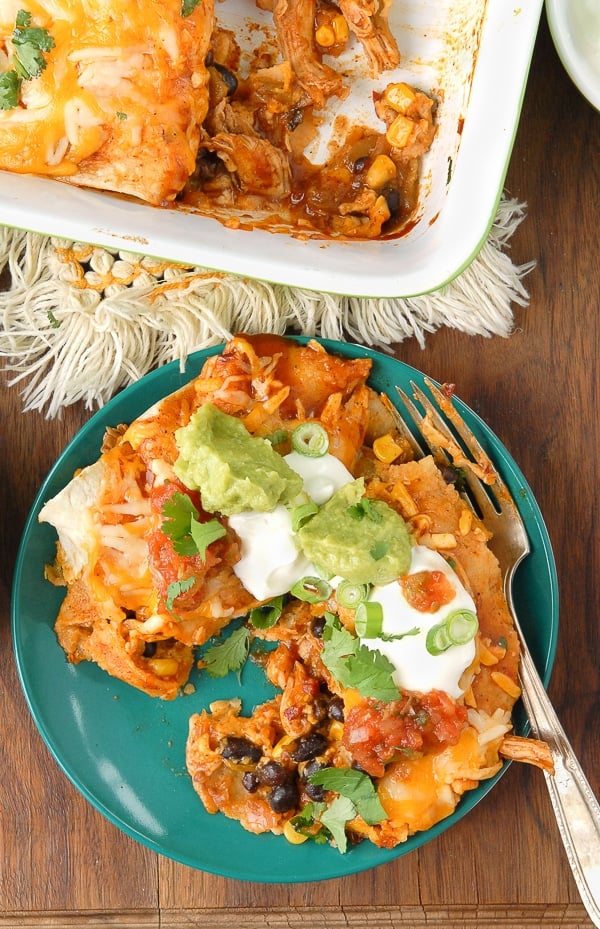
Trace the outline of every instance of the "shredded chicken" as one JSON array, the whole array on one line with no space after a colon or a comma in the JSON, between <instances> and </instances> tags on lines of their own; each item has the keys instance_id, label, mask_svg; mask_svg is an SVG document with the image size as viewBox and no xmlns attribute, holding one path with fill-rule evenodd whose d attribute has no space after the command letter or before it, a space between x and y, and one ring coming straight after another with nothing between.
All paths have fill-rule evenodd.
<instances>
[{"instance_id":1,"label":"shredded chicken","mask_svg":"<svg viewBox=\"0 0 600 929\"><path fill-rule=\"evenodd\" d=\"M322 107L329 96L340 96L344 94L344 87L341 75L321 61L315 42L314 31L314 23L316 8L316 0L276 0L273 13L278 41L284 58L290 62L299 82L309 95L311 99L318 107Z\"/></svg>"},{"instance_id":2,"label":"shredded chicken","mask_svg":"<svg viewBox=\"0 0 600 929\"><path fill-rule=\"evenodd\" d=\"M231 175L234 176L236 185L243 191L261 194L276 200L287 196L290 190L290 167L285 155L267 140L254 136L220 132L213 137L206 148L215 152L222 159Z\"/></svg>"},{"instance_id":3,"label":"shredded chicken","mask_svg":"<svg viewBox=\"0 0 600 929\"><path fill-rule=\"evenodd\" d=\"M500 748L500 754L504 757L512 760L534 765L553 775L555 768L551 751L547 743L537 739L520 737L515 735L509 735L504 738Z\"/></svg>"},{"instance_id":4,"label":"shredded chicken","mask_svg":"<svg viewBox=\"0 0 600 929\"><path fill-rule=\"evenodd\" d=\"M343 0L339 0L339 5L350 27L360 41L367 56L372 76L379 76L383 71L392 69L400 64L400 55L396 41L389 28L388 15L392 0Z\"/></svg>"}]
</instances>

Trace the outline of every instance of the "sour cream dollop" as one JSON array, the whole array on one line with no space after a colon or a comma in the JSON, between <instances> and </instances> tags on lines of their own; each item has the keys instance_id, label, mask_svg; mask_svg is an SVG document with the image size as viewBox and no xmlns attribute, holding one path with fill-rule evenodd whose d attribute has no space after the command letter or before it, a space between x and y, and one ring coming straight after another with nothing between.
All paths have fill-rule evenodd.
<instances>
[{"instance_id":1,"label":"sour cream dollop","mask_svg":"<svg viewBox=\"0 0 600 929\"><path fill-rule=\"evenodd\" d=\"M446 560L438 552L416 544L412 550L412 559L408 575L424 571L438 571L444 574L454 590L454 598L434 612L423 612L414 608L405 597L400 583L396 582L372 588L369 599L381 603L383 610L382 632L388 635L396 635L416 629L420 632L387 642L378 638L362 639L364 645L385 655L395 667L393 680L401 689L424 692L436 689L444 691L456 699L464 694L459 680L475 658L475 640L462 645L453 645L441 654L433 655L426 648L427 631L442 622L455 610L464 609L476 612L474 601Z\"/></svg>"},{"instance_id":2,"label":"sour cream dollop","mask_svg":"<svg viewBox=\"0 0 600 929\"><path fill-rule=\"evenodd\" d=\"M229 517L229 524L241 540L241 558L234 567L234 571L246 589L259 600L267 600L288 592L297 581L306 576L314 576L318 571L296 546L292 525L291 513L286 506L280 505L270 512L243 512ZM336 457L329 454L316 458L312 458L293 452L285 456L285 460L292 469L302 477L305 491L318 506L328 501L336 490L352 480L352 475Z\"/></svg>"}]
</instances>

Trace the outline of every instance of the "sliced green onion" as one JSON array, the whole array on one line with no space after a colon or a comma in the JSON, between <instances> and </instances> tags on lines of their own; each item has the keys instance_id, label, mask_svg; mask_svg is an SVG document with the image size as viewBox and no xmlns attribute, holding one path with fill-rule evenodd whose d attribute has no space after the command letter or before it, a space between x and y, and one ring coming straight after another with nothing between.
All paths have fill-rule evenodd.
<instances>
[{"instance_id":1,"label":"sliced green onion","mask_svg":"<svg viewBox=\"0 0 600 929\"><path fill-rule=\"evenodd\" d=\"M336 594L336 598L339 604L343 607L351 609L356 609L361 602L367 600L370 590L370 585L366 584L357 584L346 580L342 580L337 587Z\"/></svg>"},{"instance_id":2,"label":"sliced green onion","mask_svg":"<svg viewBox=\"0 0 600 929\"><path fill-rule=\"evenodd\" d=\"M434 656L442 654L445 651L453 644L448 635L446 623L442 622L432 627L428 632L426 638L426 648L429 653Z\"/></svg>"},{"instance_id":3,"label":"sliced green onion","mask_svg":"<svg viewBox=\"0 0 600 929\"><path fill-rule=\"evenodd\" d=\"M308 520L318 512L318 505L312 501L310 501L294 507L291 513L292 528L293 532L297 532Z\"/></svg>"},{"instance_id":4,"label":"sliced green onion","mask_svg":"<svg viewBox=\"0 0 600 929\"><path fill-rule=\"evenodd\" d=\"M306 576L294 584L290 591L295 598L312 603L319 603L325 601L330 597L332 590L331 586L328 582L321 578L317 577Z\"/></svg>"},{"instance_id":5,"label":"sliced green onion","mask_svg":"<svg viewBox=\"0 0 600 929\"><path fill-rule=\"evenodd\" d=\"M308 457L322 457L327 453L329 446L329 437L327 432L323 426L316 422L306 422L297 426L292 433L291 440L292 448L297 452Z\"/></svg>"},{"instance_id":6,"label":"sliced green onion","mask_svg":"<svg viewBox=\"0 0 600 929\"><path fill-rule=\"evenodd\" d=\"M465 609L453 611L446 619L447 634L452 644L457 645L465 644L471 641L477 633L478 627L478 622L476 614L473 611Z\"/></svg>"},{"instance_id":7,"label":"sliced green onion","mask_svg":"<svg viewBox=\"0 0 600 929\"><path fill-rule=\"evenodd\" d=\"M250 612L249 617L252 624L255 628L264 630L270 628L275 625L281 615L283 607L283 596L280 596L261 606L253 608Z\"/></svg>"},{"instance_id":8,"label":"sliced green onion","mask_svg":"<svg viewBox=\"0 0 600 929\"><path fill-rule=\"evenodd\" d=\"M426 648L431 655L438 655L454 645L461 645L466 644L472 640L477 632L478 622L476 614L472 610L463 609L455 611L448 615L444 621L432 627L428 632L426 639Z\"/></svg>"},{"instance_id":9,"label":"sliced green onion","mask_svg":"<svg viewBox=\"0 0 600 929\"><path fill-rule=\"evenodd\" d=\"M374 601L363 601L358 604L355 614L355 629L358 636L362 638L377 638L382 631L384 613L381 603Z\"/></svg>"}]
</instances>

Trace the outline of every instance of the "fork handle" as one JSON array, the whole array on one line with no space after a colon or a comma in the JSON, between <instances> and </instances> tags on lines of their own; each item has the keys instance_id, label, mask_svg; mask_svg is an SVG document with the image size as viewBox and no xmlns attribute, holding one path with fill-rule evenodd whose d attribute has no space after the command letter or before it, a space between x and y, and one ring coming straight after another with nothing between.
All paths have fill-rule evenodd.
<instances>
[{"instance_id":1,"label":"fork handle","mask_svg":"<svg viewBox=\"0 0 600 929\"><path fill-rule=\"evenodd\" d=\"M544 772L550 797L569 863L583 903L594 925L600 929L600 805L595 797L548 697L530 654L525 646L521 653L521 671L522 699L530 721L533 734L548 744L555 764L555 774Z\"/></svg>"}]
</instances>

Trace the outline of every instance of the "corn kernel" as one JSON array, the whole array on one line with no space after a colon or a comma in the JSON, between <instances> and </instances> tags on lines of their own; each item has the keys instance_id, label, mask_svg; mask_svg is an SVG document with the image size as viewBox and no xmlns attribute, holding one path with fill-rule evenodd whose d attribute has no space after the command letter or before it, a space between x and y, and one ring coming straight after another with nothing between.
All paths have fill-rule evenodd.
<instances>
[{"instance_id":1,"label":"corn kernel","mask_svg":"<svg viewBox=\"0 0 600 929\"><path fill-rule=\"evenodd\" d=\"M389 144L396 148L404 148L408 144L414 128L414 122L400 113L393 121L386 131L386 138Z\"/></svg>"},{"instance_id":2,"label":"corn kernel","mask_svg":"<svg viewBox=\"0 0 600 929\"><path fill-rule=\"evenodd\" d=\"M368 186L374 189L380 189L396 178L396 166L391 158L383 154L377 155L366 174L366 182Z\"/></svg>"},{"instance_id":3,"label":"corn kernel","mask_svg":"<svg viewBox=\"0 0 600 929\"><path fill-rule=\"evenodd\" d=\"M411 86L403 82L389 84L385 90L383 96L386 103L398 112L404 114L415 100L416 96L415 92Z\"/></svg>"},{"instance_id":4,"label":"corn kernel","mask_svg":"<svg viewBox=\"0 0 600 929\"><path fill-rule=\"evenodd\" d=\"M349 30L347 22L343 15L339 14L333 18L331 25L334 31L336 44L345 44L349 38Z\"/></svg>"},{"instance_id":5,"label":"corn kernel","mask_svg":"<svg viewBox=\"0 0 600 929\"><path fill-rule=\"evenodd\" d=\"M160 677L168 677L175 676L178 671L178 663L176 659L172 658L151 658L147 663L153 673Z\"/></svg>"},{"instance_id":6,"label":"corn kernel","mask_svg":"<svg viewBox=\"0 0 600 929\"><path fill-rule=\"evenodd\" d=\"M399 457L403 450L394 440L390 434L386 434L375 439L373 443L373 451L377 459L385 463L391 463Z\"/></svg>"},{"instance_id":7,"label":"corn kernel","mask_svg":"<svg viewBox=\"0 0 600 929\"><path fill-rule=\"evenodd\" d=\"M303 843L307 840L308 836L297 832L290 820L287 820L284 825L283 832L284 837L292 844L298 845Z\"/></svg>"},{"instance_id":8,"label":"corn kernel","mask_svg":"<svg viewBox=\"0 0 600 929\"><path fill-rule=\"evenodd\" d=\"M472 512L468 509L463 509L460 516L459 520L458 529L460 535L464 536L468 534L472 526L473 518Z\"/></svg>"},{"instance_id":9,"label":"corn kernel","mask_svg":"<svg viewBox=\"0 0 600 929\"><path fill-rule=\"evenodd\" d=\"M373 212L370 214L371 218L377 217L382 224L390 218L391 214L387 199L382 195L377 197L374 205Z\"/></svg>"},{"instance_id":10,"label":"corn kernel","mask_svg":"<svg viewBox=\"0 0 600 929\"><path fill-rule=\"evenodd\" d=\"M322 47L329 48L336 44L336 34L332 25L325 24L317 28L315 35L316 42Z\"/></svg>"},{"instance_id":11,"label":"corn kernel","mask_svg":"<svg viewBox=\"0 0 600 929\"><path fill-rule=\"evenodd\" d=\"M337 741L341 741L343 737L344 731L344 726L342 722L337 721L333 721L329 728L329 737Z\"/></svg>"}]
</instances>

